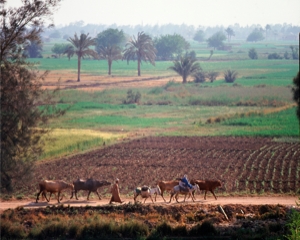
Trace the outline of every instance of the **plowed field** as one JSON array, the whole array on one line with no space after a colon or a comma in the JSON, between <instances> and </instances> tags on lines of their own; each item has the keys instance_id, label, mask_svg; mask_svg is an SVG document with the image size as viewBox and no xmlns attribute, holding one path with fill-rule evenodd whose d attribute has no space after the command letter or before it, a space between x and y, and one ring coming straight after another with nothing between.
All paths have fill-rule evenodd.
<instances>
[{"instance_id":1,"label":"plowed field","mask_svg":"<svg viewBox=\"0 0 300 240\"><path fill-rule=\"evenodd\" d=\"M223 186L216 190L216 194L234 192L261 193L266 192L277 193L298 192L300 188L300 143L276 142L269 138L223 137L148 137L124 142L82 154L38 164L34 172L34 180L16 188L16 190L28 191L34 194L38 191L37 183L43 179L61 179L71 182L79 177L84 178L92 177L95 179L113 181L117 176L120 180L120 191L122 195L132 194L134 188L145 184L153 187L158 180L171 180L187 174L189 179L220 179ZM102 194L108 192L108 188L101 190Z\"/></svg>"}]
</instances>

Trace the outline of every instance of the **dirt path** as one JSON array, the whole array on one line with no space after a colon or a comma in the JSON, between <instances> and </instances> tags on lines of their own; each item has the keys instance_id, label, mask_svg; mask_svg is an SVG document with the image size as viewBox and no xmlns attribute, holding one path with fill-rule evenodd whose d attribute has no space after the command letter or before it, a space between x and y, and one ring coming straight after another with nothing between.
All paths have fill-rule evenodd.
<instances>
[{"instance_id":1,"label":"dirt path","mask_svg":"<svg viewBox=\"0 0 300 240\"><path fill-rule=\"evenodd\" d=\"M199 203L217 205L237 204L246 205L262 205L266 204L275 205L277 204L289 206L296 206L296 201L298 201L298 197L294 196L280 196L276 197L272 196L273 197L219 197L217 201L212 198L208 198L205 201L203 198L197 197L195 203ZM53 197L49 203L44 200L40 200L39 203L35 203L34 199L30 200L14 201L0 201L0 212L10 208L22 207L27 208L37 208L49 206L58 205L56 200ZM109 203L110 198L104 198L101 200L95 200L95 199L87 201L85 198L79 198L79 200L73 200L67 199L61 201L61 204L68 205L76 207L83 206L96 206L105 205ZM170 206L171 205L180 204L184 204L173 201L168 204L169 198L167 195L166 200L167 200L166 204L160 196L154 204ZM123 204L129 203L133 203L133 198L121 198L124 202ZM147 199L146 204L152 204L150 199ZM193 204L192 200L187 200L186 203ZM183 197L178 200L183 202ZM118 204L117 202L113 204ZM138 200L142 200L141 198Z\"/></svg>"}]
</instances>

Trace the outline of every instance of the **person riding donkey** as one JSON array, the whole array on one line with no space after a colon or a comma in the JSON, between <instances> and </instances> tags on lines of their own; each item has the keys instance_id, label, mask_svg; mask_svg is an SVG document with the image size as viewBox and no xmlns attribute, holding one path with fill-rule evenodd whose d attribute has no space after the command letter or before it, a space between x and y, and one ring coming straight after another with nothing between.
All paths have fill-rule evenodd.
<instances>
[{"instance_id":1,"label":"person riding donkey","mask_svg":"<svg viewBox=\"0 0 300 240\"><path fill-rule=\"evenodd\" d=\"M179 186L183 188L185 192L186 191L189 191L189 189L192 189L192 186L188 180L186 173L183 178L180 179Z\"/></svg>"}]
</instances>

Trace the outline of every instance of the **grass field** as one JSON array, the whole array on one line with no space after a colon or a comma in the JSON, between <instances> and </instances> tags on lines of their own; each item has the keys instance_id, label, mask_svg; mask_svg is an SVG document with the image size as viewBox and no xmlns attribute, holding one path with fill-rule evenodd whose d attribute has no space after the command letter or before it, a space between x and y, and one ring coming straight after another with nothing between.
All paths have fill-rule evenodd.
<instances>
[{"instance_id":1,"label":"grass field","mask_svg":"<svg viewBox=\"0 0 300 240\"><path fill-rule=\"evenodd\" d=\"M113 63L112 70L113 77L107 78L107 61L87 59L82 61L82 75L81 82L76 84L75 89L62 89L57 96L56 100L60 108L71 107L65 115L57 119L52 120L47 127L54 129L46 139L45 152L41 159L60 156L87 150L101 145L105 142L110 145L119 139L152 135L170 135L205 136L209 135L260 136L292 138L299 138L299 123L296 117L291 92L292 80L299 70L298 60L267 60L267 54L275 52L282 55L285 51L290 52L289 46L296 44L292 42L271 42L251 43L235 41L227 44L232 46L232 51L223 51L215 50L211 60L207 61L211 49L207 48L206 43L191 43L191 50L195 50L203 71L216 71L220 73L216 81L198 84L191 82L183 85L175 73L168 69L172 65L172 61L157 61L155 66L145 63L141 66L142 77L137 78L137 61L119 61ZM39 62L37 66L39 70L50 70L53 79L62 78L61 84L67 86L68 82L76 82L77 76L77 60L75 56L70 61L64 56L58 59L46 58L51 55L51 47L57 42L49 42L45 45L44 58L40 59L30 59L30 61ZM124 104L129 89L142 94L139 104ZM238 79L233 83L225 83L223 73L227 69L238 71ZM258 60L249 60L248 53L250 48L255 48L259 56ZM92 87L97 84L114 82L109 88ZM222 119L208 124L211 119ZM129 81L128 83L118 84L123 81ZM165 80L156 81L157 77ZM90 87L78 88L85 85ZM131 77L134 81L130 82Z\"/></svg>"}]
</instances>

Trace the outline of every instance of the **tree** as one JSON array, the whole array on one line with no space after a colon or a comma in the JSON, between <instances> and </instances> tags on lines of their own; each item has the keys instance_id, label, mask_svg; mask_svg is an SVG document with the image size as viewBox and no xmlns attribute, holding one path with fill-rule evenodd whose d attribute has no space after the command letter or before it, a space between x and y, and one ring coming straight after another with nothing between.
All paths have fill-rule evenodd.
<instances>
[{"instance_id":1,"label":"tree","mask_svg":"<svg viewBox=\"0 0 300 240\"><path fill-rule=\"evenodd\" d=\"M266 40L268 36L268 31L272 30L271 29L271 25L267 24L265 27L266 33Z\"/></svg>"},{"instance_id":2,"label":"tree","mask_svg":"<svg viewBox=\"0 0 300 240\"><path fill-rule=\"evenodd\" d=\"M221 47L225 44L223 42L226 38L226 37L221 31L219 32L218 32L213 35L207 40L208 44L209 47L213 47L214 49L220 47Z\"/></svg>"},{"instance_id":3,"label":"tree","mask_svg":"<svg viewBox=\"0 0 300 240\"><path fill-rule=\"evenodd\" d=\"M189 49L190 45L182 36L178 34L174 34L172 35L168 34L155 39L154 42L155 47L157 51L157 55L160 59L165 60L173 59L175 57L173 56L178 56L180 55L185 51Z\"/></svg>"},{"instance_id":4,"label":"tree","mask_svg":"<svg viewBox=\"0 0 300 240\"><path fill-rule=\"evenodd\" d=\"M235 34L233 30L234 29L232 29L228 27L225 31L226 32L228 37L227 36L228 40L228 43L230 41L232 36L235 36Z\"/></svg>"},{"instance_id":5,"label":"tree","mask_svg":"<svg viewBox=\"0 0 300 240\"><path fill-rule=\"evenodd\" d=\"M256 28L253 32L248 35L247 40L247 41L254 42L260 41L264 39L262 32L263 31L261 31L257 29Z\"/></svg>"},{"instance_id":6,"label":"tree","mask_svg":"<svg viewBox=\"0 0 300 240\"><path fill-rule=\"evenodd\" d=\"M98 53L99 55L100 51L101 46L102 47L115 46L113 45L118 46L121 48L122 46L125 42L125 36L123 30L119 30L110 28L106 30L99 33L95 39L96 44L95 49Z\"/></svg>"},{"instance_id":7,"label":"tree","mask_svg":"<svg viewBox=\"0 0 300 240\"><path fill-rule=\"evenodd\" d=\"M299 89L300 83L299 76L300 72L298 71L297 77L296 75L293 79L293 83L294 85L292 89L293 95L293 99L297 104L297 111L296 113L299 120L300 122L300 87Z\"/></svg>"},{"instance_id":8,"label":"tree","mask_svg":"<svg viewBox=\"0 0 300 240\"><path fill-rule=\"evenodd\" d=\"M45 123L52 116L47 110L52 106L48 104L51 99L41 87L41 82L47 74L47 72L39 76L33 64L26 62L25 56L23 50L29 42L41 43L41 33L45 27L45 22L52 14L60 0L28 1L23 1L23 5L18 8L6 8L4 0L0 0L1 10L0 29L0 53L1 105L1 190L12 191L15 184L20 184L30 177L34 164L42 150L41 136L46 132L45 128L41 128L41 123ZM60 113L54 110L53 114Z\"/></svg>"},{"instance_id":9,"label":"tree","mask_svg":"<svg viewBox=\"0 0 300 240\"><path fill-rule=\"evenodd\" d=\"M180 60L177 60L173 62L174 66L170 66L169 68L177 73L181 76L182 76L183 82L184 83L188 82L187 81L188 76L193 75L200 71L201 69L199 62L195 61L197 60L186 56L185 57L181 57Z\"/></svg>"},{"instance_id":10,"label":"tree","mask_svg":"<svg viewBox=\"0 0 300 240\"><path fill-rule=\"evenodd\" d=\"M253 48L251 48L248 53L249 58L254 59L258 59L258 56L256 50Z\"/></svg>"},{"instance_id":11,"label":"tree","mask_svg":"<svg viewBox=\"0 0 300 240\"><path fill-rule=\"evenodd\" d=\"M232 70L226 70L224 73L225 82L230 83L234 82L236 80L238 73L236 71Z\"/></svg>"},{"instance_id":12,"label":"tree","mask_svg":"<svg viewBox=\"0 0 300 240\"><path fill-rule=\"evenodd\" d=\"M42 44L38 43L34 41L31 41L27 46L26 44L24 51L25 49L24 54L29 58L42 58L42 53L41 55L42 49Z\"/></svg>"},{"instance_id":13,"label":"tree","mask_svg":"<svg viewBox=\"0 0 300 240\"><path fill-rule=\"evenodd\" d=\"M299 55L298 48L291 45L290 48L292 51L292 59L296 60L299 59Z\"/></svg>"},{"instance_id":14,"label":"tree","mask_svg":"<svg viewBox=\"0 0 300 240\"><path fill-rule=\"evenodd\" d=\"M52 32L49 36L51 38L61 38L61 35L60 31L56 30Z\"/></svg>"},{"instance_id":15,"label":"tree","mask_svg":"<svg viewBox=\"0 0 300 240\"><path fill-rule=\"evenodd\" d=\"M136 39L135 36L126 43L125 47L126 47L124 51L123 52L123 59L127 59L127 64L131 60L137 59L138 71L138 76L141 76L140 66L142 61L148 62L148 61L153 65L155 65L156 50L152 41L151 37L143 32L138 32L138 35Z\"/></svg>"},{"instance_id":16,"label":"tree","mask_svg":"<svg viewBox=\"0 0 300 240\"><path fill-rule=\"evenodd\" d=\"M108 75L111 75L111 69L113 60L114 61L118 61L116 60L122 59L122 52L120 47L115 45L111 46L101 46L98 53L99 53L99 57L103 59L107 59L108 63Z\"/></svg>"},{"instance_id":17,"label":"tree","mask_svg":"<svg viewBox=\"0 0 300 240\"><path fill-rule=\"evenodd\" d=\"M85 35L87 34L82 33L78 39L76 32L73 39L71 37L67 40L72 44L64 53L65 55L66 53L69 59L75 54L77 55L78 59L78 77L77 81L80 82L80 76L81 62L81 58L83 58L87 56L91 56L95 58L99 57L98 56L97 53L93 50L88 47L96 45L95 44L95 40L88 36L89 34Z\"/></svg>"},{"instance_id":18,"label":"tree","mask_svg":"<svg viewBox=\"0 0 300 240\"><path fill-rule=\"evenodd\" d=\"M56 43L51 49L51 51L60 57L63 53L64 54L65 51L71 47L73 46L70 44L58 44Z\"/></svg>"},{"instance_id":19,"label":"tree","mask_svg":"<svg viewBox=\"0 0 300 240\"><path fill-rule=\"evenodd\" d=\"M202 30L198 30L195 34L193 40L197 41L198 42L204 42L205 40L205 35L203 31Z\"/></svg>"},{"instance_id":20,"label":"tree","mask_svg":"<svg viewBox=\"0 0 300 240\"><path fill-rule=\"evenodd\" d=\"M106 59L108 62L108 75L111 75L111 72L112 62L117 60L122 59L122 52L121 45L125 42L125 38L124 34L122 30L114 29L110 28L98 34L96 40L95 38L96 44L96 45L95 49L99 55L100 59Z\"/></svg>"}]
</instances>

